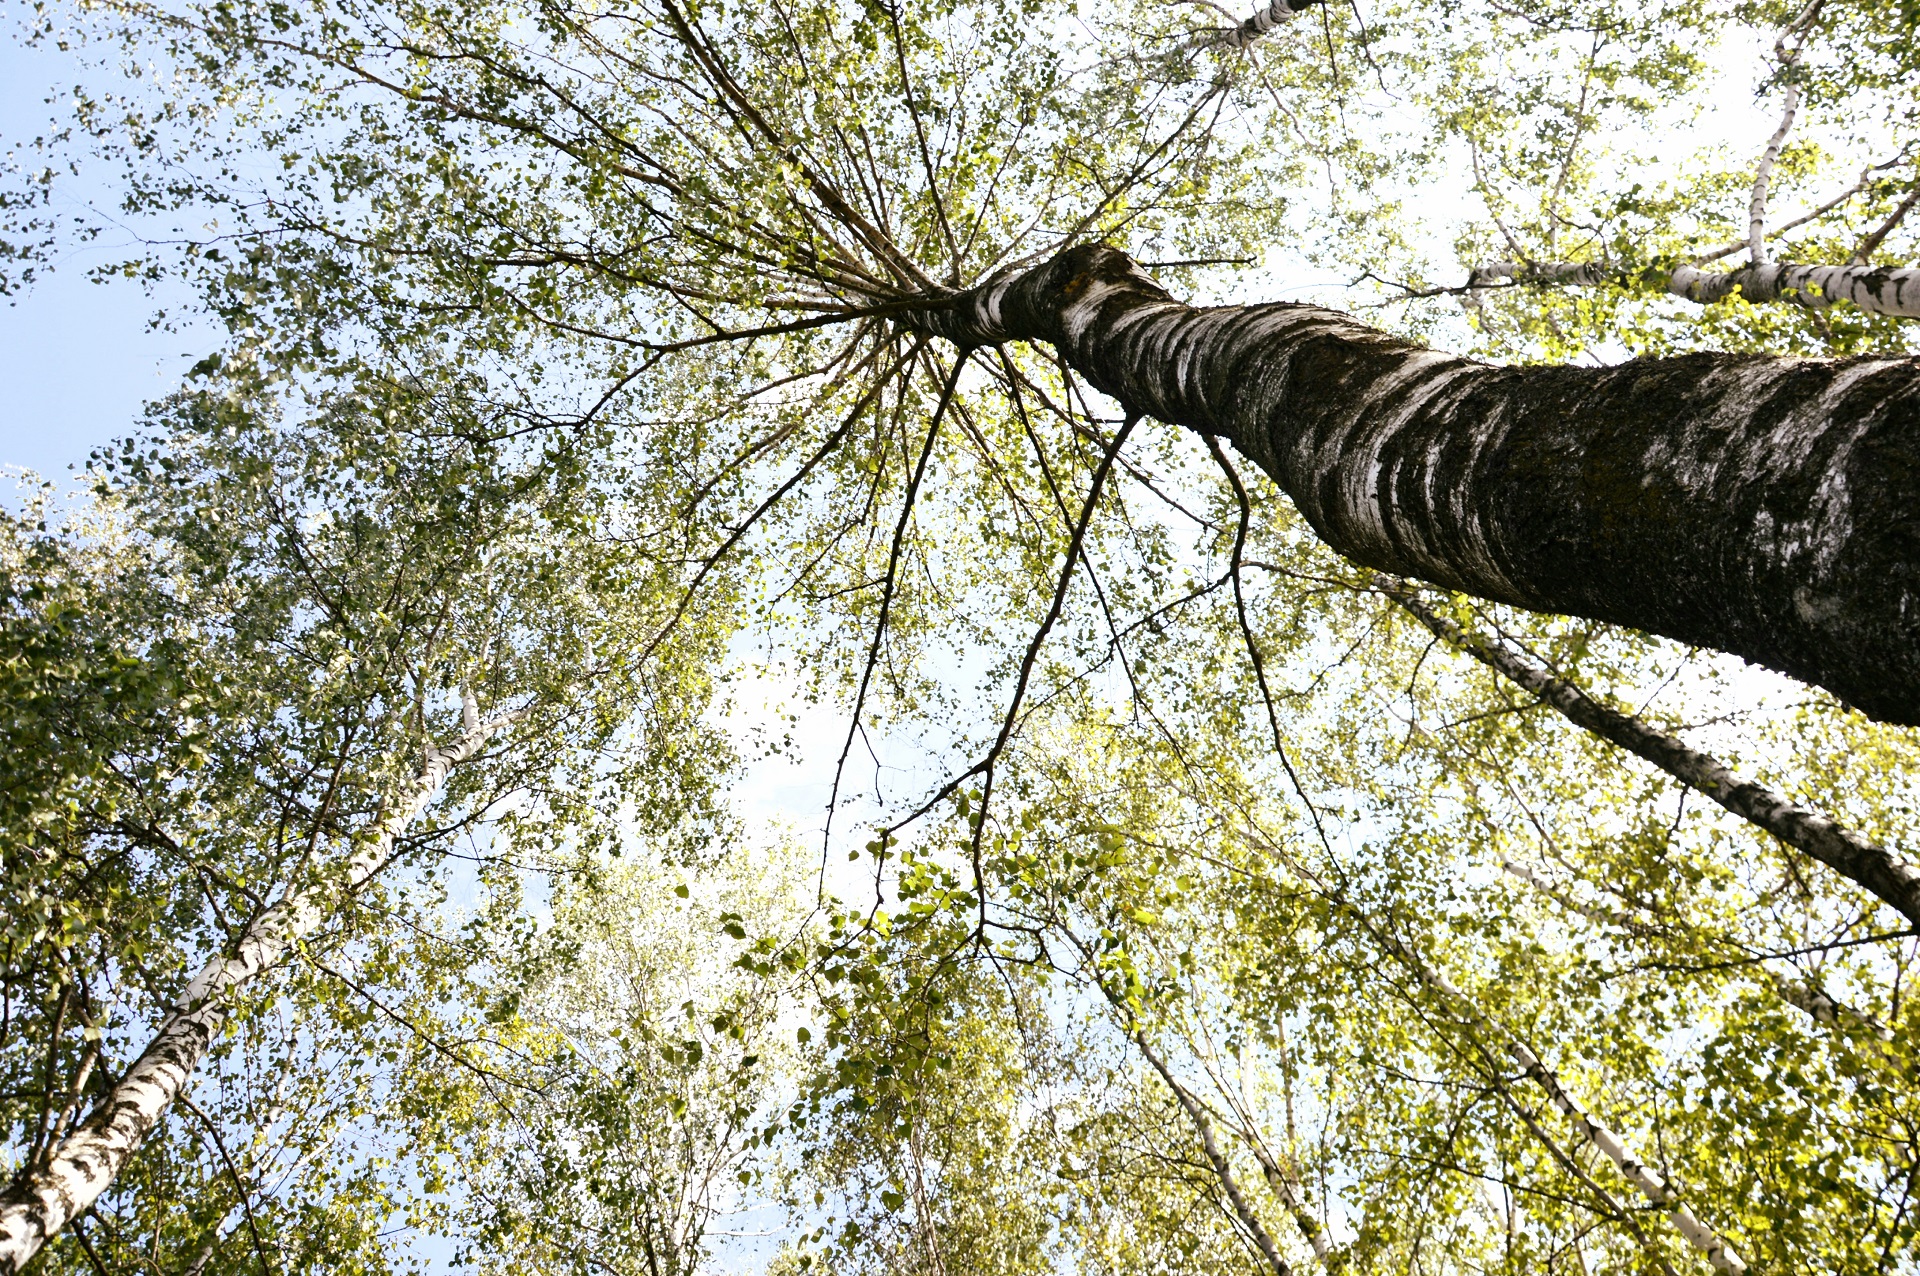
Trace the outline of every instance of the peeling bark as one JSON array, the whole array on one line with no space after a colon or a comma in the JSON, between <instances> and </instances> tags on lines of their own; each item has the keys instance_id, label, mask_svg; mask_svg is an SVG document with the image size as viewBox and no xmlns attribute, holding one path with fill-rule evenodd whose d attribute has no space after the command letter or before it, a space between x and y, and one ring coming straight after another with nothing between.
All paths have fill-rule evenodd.
<instances>
[{"instance_id":1,"label":"peeling bark","mask_svg":"<svg viewBox=\"0 0 1920 1276\"><path fill-rule=\"evenodd\" d=\"M16 1276L48 1241L88 1208L116 1178L187 1083L224 1026L230 993L276 963L294 942L315 929L337 902L338 876L289 893L249 923L231 955L211 960L175 999L163 1023L138 1058L89 1115L37 1165L29 1164L0 1197L0 1276ZM409 793L376 827L374 834L343 868L349 892L384 867L398 835L424 810L455 764L466 759L518 715L479 722L469 701L463 713L463 734L451 747L433 749Z\"/></svg>"},{"instance_id":2,"label":"peeling bark","mask_svg":"<svg viewBox=\"0 0 1920 1276\"><path fill-rule=\"evenodd\" d=\"M1741 818L1803 852L1860 885L1920 927L1920 870L1868 839L1821 814L1799 806L1768 786L1741 777L1711 756L1693 749L1677 738L1603 704L1585 692L1503 646L1481 640L1426 606L1397 582L1379 581L1375 586L1442 640L1488 666L1545 702L1575 724L1648 761Z\"/></svg>"},{"instance_id":3,"label":"peeling bark","mask_svg":"<svg viewBox=\"0 0 1920 1276\"><path fill-rule=\"evenodd\" d=\"M1817 360L1714 354L1638 360L1614 367L1502 367L1430 350L1321 307L1284 303L1199 309L1177 302L1116 249L1086 244L905 314L907 325L972 347L1022 339L1053 344L1077 372L1132 411L1228 440L1282 486L1327 545L1360 564L1536 611L1591 617L1738 655L1822 687L1879 720L1920 726L1920 405L1920 358Z\"/></svg>"}]
</instances>

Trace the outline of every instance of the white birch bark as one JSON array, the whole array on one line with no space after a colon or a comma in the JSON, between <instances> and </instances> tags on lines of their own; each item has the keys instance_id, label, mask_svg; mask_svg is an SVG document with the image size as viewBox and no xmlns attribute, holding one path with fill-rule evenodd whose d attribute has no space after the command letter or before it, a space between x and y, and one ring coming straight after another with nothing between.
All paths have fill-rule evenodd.
<instances>
[{"instance_id":1,"label":"white birch bark","mask_svg":"<svg viewBox=\"0 0 1920 1276\"><path fill-rule=\"evenodd\" d=\"M1765 226L1768 195L1772 170L1795 121L1800 97L1797 74L1804 48L1804 33L1817 17L1826 0L1811 0L1778 39L1774 49L1786 87L1782 117L1757 163L1750 197L1748 246L1751 266L1758 268L1768 264Z\"/></svg>"},{"instance_id":2,"label":"white birch bark","mask_svg":"<svg viewBox=\"0 0 1920 1276\"><path fill-rule=\"evenodd\" d=\"M339 876L290 891L248 924L231 955L214 958L174 1000L163 1022L140 1055L84 1121L36 1166L29 1165L0 1200L0 1276L16 1276L45 1244L95 1201L120 1173L173 1101L180 1095L224 1025L229 993L272 966L326 917L341 897L331 886L343 879L349 896L386 865L397 837L420 815L456 764L472 756L488 739L521 715L509 714L481 723L470 699L463 708L463 733L450 747L430 749L425 765L404 797L375 825L374 833L350 859Z\"/></svg>"},{"instance_id":3,"label":"white birch bark","mask_svg":"<svg viewBox=\"0 0 1920 1276\"><path fill-rule=\"evenodd\" d=\"M1554 1074L1521 1041L1509 1039L1507 1051L1589 1143L1612 1161L1623 1175L1648 1201L1666 1211L1679 1233L1718 1270L1738 1275L1746 1271L1746 1264L1716 1231L1701 1222L1683 1201L1679 1200L1663 1177L1630 1154L1613 1131L1593 1120L1571 1097Z\"/></svg>"},{"instance_id":4,"label":"white birch bark","mask_svg":"<svg viewBox=\"0 0 1920 1276\"><path fill-rule=\"evenodd\" d=\"M1621 1174L1648 1202L1664 1210L1684 1239L1717 1270L1740 1276L1747 1264L1716 1231L1699 1220L1661 1175L1631 1154L1615 1133L1594 1119L1569 1093L1556 1074L1516 1035L1500 1027L1477 1003L1436 971L1431 970L1409 948L1383 933L1375 932L1420 979L1455 1003L1470 1019L1501 1040L1506 1051L1569 1120L1579 1135L1614 1164Z\"/></svg>"},{"instance_id":5,"label":"white birch bark","mask_svg":"<svg viewBox=\"0 0 1920 1276\"><path fill-rule=\"evenodd\" d=\"M1475 265L1469 272L1468 289L1478 289L1506 282L1536 285L1594 286L1615 281L1620 274L1604 262L1555 262L1539 263L1508 261L1496 261Z\"/></svg>"},{"instance_id":6,"label":"white birch bark","mask_svg":"<svg viewBox=\"0 0 1920 1276\"><path fill-rule=\"evenodd\" d=\"M1244 21L1232 28L1203 32L1193 37L1188 43L1189 48L1227 47L1239 49L1248 47L1267 33L1313 5L1326 2L1321 0L1271 0Z\"/></svg>"},{"instance_id":7,"label":"white birch bark","mask_svg":"<svg viewBox=\"0 0 1920 1276\"><path fill-rule=\"evenodd\" d=\"M1779 303L1819 311L1845 301L1867 312L1902 318L1920 318L1920 269L1874 267L1862 264L1836 265L1750 264L1731 271L1704 270L1694 265L1681 265L1665 275L1648 276L1595 262L1528 263L1502 261L1479 264L1470 270L1468 288L1473 291L1501 282L1541 286L1594 286L1612 283L1629 289L1655 283L1664 291L1705 306L1737 295L1754 304Z\"/></svg>"},{"instance_id":8,"label":"white birch bark","mask_svg":"<svg viewBox=\"0 0 1920 1276\"><path fill-rule=\"evenodd\" d=\"M1224 1084L1215 1078L1240 1123L1239 1133L1259 1164L1269 1188L1294 1221L1297 1229L1313 1250L1317 1263L1328 1270L1335 1259L1326 1231L1307 1208L1299 1192L1300 1178L1289 1168L1283 1168L1267 1147L1252 1112L1253 1105L1246 1092L1244 1059L1236 1046L1239 1077L1239 1102L1235 1100ZM1290 1146L1294 1140L1292 1103L1289 1093L1287 1126ZM1287 1067L1284 1034L1281 1041L1281 1066Z\"/></svg>"},{"instance_id":9,"label":"white birch bark","mask_svg":"<svg viewBox=\"0 0 1920 1276\"><path fill-rule=\"evenodd\" d=\"M1326 1237L1326 1230L1314 1219L1297 1192L1292 1178L1261 1145L1258 1139L1249 1139L1249 1145L1260 1165L1269 1187L1294 1220L1297 1228L1313 1250L1316 1258L1323 1268L1330 1268L1334 1255Z\"/></svg>"},{"instance_id":10,"label":"white birch bark","mask_svg":"<svg viewBox=\"0 0 1920 1276\"><path fill-rule=\"evenodd\" d=\"M1868 166L1862 169L1855 183L1827 201L1766 232L1766 237L1776 239L1793 230L1818 220L1868 188L1875 172L1882 171L1891 165ZM1726 243L1693 256L1689 263L1696 266L1728 257L1749 248L1749 240L1743 239ZM1850 259L1850 264L1863 265L1869 258L1856 255Z\"/></svg>"},{"instance_id":11,"label":"white birch bark","mask_svg":"<svg viewBox=\"0 0 1920 1276\"><path fill-rule=\"evenodd\" d=\"M1201 1139L1205 1154L1241 1223L1252 1236L1276 1276L1292 1276L1291 1268L1242 1191L1228 1161L1219 1148L1211 1123L1203 1107L1179 1082L1142 1033L1135 1032L1132 1039L1175 1096Z\"/></svg>"},{"instance_id":12,"label":"white birch bark","mask_svg":"<svg viewBox=\"0 0 1920 1276\"><path fill-rule=\"evenodd\" d=\"M1730 812L1836 870L1920 925L1920 868L1823 815L1795 804L1770 787L1740 776L1713 757L1608 706L1499 643L1483 642L1426 606L1400 582L1378 575L1373 585L1445 642L1469 655L1548 704L1573 723L1645 759Z\"/></svg>"},{"instance_id":13,"label":"white birch bark","mask_svg":"<svg viewBox=\"0 0 1920 1276\"><path fill-rule=\"evenodd\" d=\"M1772 170L1796 117L1800 93L1798 82L1790 73L1799 63L1799 54L1798 49L1782 67L1788 74L1782 118L1756 165L1749 206L1749 227L1747 243L1750 264L1756 267L1767 265L1770 259L1765 242L1766 211Z\"/></svg>"},{"instance_id":14,"label":"white birch bark","mask_svg":"<svg viewBox=\"0 0 1920 1276\"><path fill-rule=\"evenodd\" d=\"M1920 269L1863 266L1767 264L1751 265L1727 272L1703 271L1691 266L1678 267L1667 280L1666 291L1704 305L1737 295L1753 303L1779 302L1818 311L1844 300L1867 312L1903 318L1920 318Z\"/></svg>"}]
</instances>

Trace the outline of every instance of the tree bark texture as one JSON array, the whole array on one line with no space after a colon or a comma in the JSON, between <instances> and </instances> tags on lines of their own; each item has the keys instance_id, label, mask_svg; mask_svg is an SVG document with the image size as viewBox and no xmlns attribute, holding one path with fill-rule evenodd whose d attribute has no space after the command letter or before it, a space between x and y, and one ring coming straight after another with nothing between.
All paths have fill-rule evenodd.
<instances>
[{"instance_id":1,"label":"tree bark texture","mask_svg":"<svg viewBox=\"0 0 1920 1276\"><path fill-rule=\"evenodd\" d=\"M1503 367L1434 351L1320 307L1288 303L1202 308L1178 303L1117 249L1083 244L1025 271L1008 272L909 315L911 325L970 347L1019 340L1050 342L1079 374L1132 411L1226 439L1275 480L1330 547L1361 564L1532 610L1600 619L1737 655L1820 686L1878 720L1920 726L1920 358L1804 359L1706 353L1601 367Z\"/></svg>"},{"instance_id":2,"label":"tree bark texture","mask_svg":"<svg viewBox=\"0 0 1920 1276\"><path fill-rule=\"evenodd\" d=\"M1237 26L1217 33L1208 33L1192 41L1195 46L1219 45L1234 48L1245 48L1307 8L1326 0L1270 0Z\"/></svg>"},{"instance_id":3,"label":"tree bark texture","mask_svg":"<svg viewBox=\"0 0 1920 1276\"><path fill-rule=\"evenodd\" d=\"M0 1197L0 1276L14 1276L73 1219L85 1212L121 1172L175 1099L180 1095L226 1023L230 993L279 961L293 944L321 922L338 897L330 879L289 893L250 922L231 953L211 960L177 998L147 1047L88 1115L39 1165L28 1165ZM480 724L469 709L462 736L449 748L433 749L409 793L389 813L344 869L348 892L383 867L400 832L423 811L454 765L470 756L513 718L513 714Z\"/></svg>"}]
</instances>

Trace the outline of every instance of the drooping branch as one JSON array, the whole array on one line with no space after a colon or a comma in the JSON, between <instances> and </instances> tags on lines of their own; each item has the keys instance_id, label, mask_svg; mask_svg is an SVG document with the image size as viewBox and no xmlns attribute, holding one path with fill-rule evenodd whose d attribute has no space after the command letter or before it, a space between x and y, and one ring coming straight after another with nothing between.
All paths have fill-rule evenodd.
<instances>
[{"instance_id":1,"label":"drooping branch","mask_svg":"<svg viewBox=\"0 0 1920 1276\"><path fill-rule=\"evenodd\" d=\"M1610 706L1503 645L1479 638L1426 605L1401 582L1376 577L1375 587L1451 647L1467 654L1539 698L1573 723L1644 759L1746 821L1817 860L1869 891L1920 927L1920 870L1868 839L1821 814L1799 806L1768 786L1743 778L1716 759Z\"/></svg>"},{"instance_id":2,"label":"drooping branch","mask_svg":"<svg viewBox=\"0 0 1920 1276\"><path fill-rule=\"evenodd\" d=\"M903 322L966 346L1030 339L1055 345L1071 367L1132 411L1227 439L1277 481L1328 545L1358 563L1537 611L1592 617L1732 653L1824 687L1875 718L1920 725L1920 453L1920 358L1864 358L1824 361L1715 353L1639 360L1613 367L1500 367L1431 350L1320 307L1287 303L1203 308L1180 304L1115 248L1081 244L1030 270L1005 272L953 298L937 297Z\"/></svg>"},{"instance_id":3,"label":"drooping branch","mask_svg":"<svg viewBox=\"0 0 1920 1276\"><path fill-rule=\"evenodd\" d=\"M1814 982L1787 978L1776 974L1763 964L1756 964L1756 973L1781 1000L1806 1014L1817 1023L1828 1026L1844 1021L1884 1044L1892 1043L1893 1033L1873 1016L1836 1000ZM1617 910L1575 899L1524 864L1503 860L1500 866L1503 872L1525 883L1560 907L1601 925L1625 929L1644 929L1649 925Z\"/></svg>"},{"instance_id":4,"label":"drooping branch","mask_svg":"<svg viewBox=\"0 0 1920 1276\"><path fill-rule=\"evenodd\" d=\"M982 860L987 814L997 776L998 761L1012 739L1038 659L1048 638L1062 614L1072 582L1085 559L1085 538L1116 460L1139 419L1131 413L1103 452L1090 478L1087 494L1073 523L1060 570L1046 612L1028 644L1018 671L995 742L974 770L985 777L968 849L983 929L986 917L986 892Z\"/></svg>"},{"instance_id":5,"label":"drooping branch","mask_svg":"<svg viewBox=\"0 0 1920 1276\"><path fill-rule=\"evenodd\" d=\"M1693 265L1682 265L1669 270L1640 271L1614 268L1603 262L1533 262L1497 261L1477 265L1470 271L1467 288L1471 291L1502 283L1532 286L1615 286L1636 291L1646 289L1661 291L1704 305L1737 296L1756 304L1776 302L1810 310L1823 310L1845 301L1867 312L1903 318L1920 318L1920 269L1873 267L1865 264L1829 265L1753 264L1730 271L1707 271Z\"/></svg>"},{"instance_id":6,"label":"drooping branch","mask_svg":"<svg viewBox=\"0 0 1920 1276\"><path fill-rule=\"evenodd\" d=\"M31 1166L0 1196L0 1276L16 1276L49 1240L85 1211L119 1175L167 1109L182 1092L222 1029L231 1006L230 994L276 964L291 946L323 921L345 892L351 894L387 865L398 837L424 810L456 764L473 756L491 737L520 717L515 713L480 722L469 700L463 710L463 734L449 746L432 749L409 791L387 813L338 874L291 890L247 925L231 953L212 959L174 1000L164 1021L136 1060L95 1106L94 1111L37 1166Z\"/></svg>"}]
</instances>

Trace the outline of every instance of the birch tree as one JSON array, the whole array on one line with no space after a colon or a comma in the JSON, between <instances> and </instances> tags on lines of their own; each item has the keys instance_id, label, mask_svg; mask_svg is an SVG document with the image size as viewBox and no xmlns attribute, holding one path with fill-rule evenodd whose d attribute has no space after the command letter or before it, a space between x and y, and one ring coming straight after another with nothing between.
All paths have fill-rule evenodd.
<instances>
[{"instance_id":1,"label":"birch tree","mask_svg":"<svg viewBox=\"0 0 1920 1276\"><path fill-rule=\"evenodd\" d=\"M634 610L581 612L577 580L554 575L552 554L589 570L594 561L546 516L567 484L564 462L536 451L505 465L475 466L472 442L455 437L457 386L445 384L430 430L406 413L435 390L416 372L405 386L377 377L276 395L238 367L158 410L159 434L99 459L96 475L105 547L26 528L15 542L15 622L40 710L20 720L20 765L67 779L48 791L25 790L9 859L25 902L9 974L8 1061L28 1084L8 1099L13 1147L0 1259L13 1272L70 1225L74 1260L206 1262L235 1247L269 1270L309 1253L377 1246L376 1218L303 1219L302 1199L341 1168L314 1128L298 1134L317 1154L282 1167L277 1187L244 1180L239 1166L280 1121L267 1093L306 1083L289 1065L354 1075L340 1059L275 1057L270 1039L324 1040L330 1020L388 1015L413 974L378 955L432 914L448 872L436 855L483 811L512 800L517 840L533 851L558 818L572 843L591 838L596 804L654 800L630 766L677 791L667 806L697 811L711 753L673 717L701 699L699 684L615 682L596 693L578 669L616 667L650 637ZM209 1219L172 1218L163 1188L180 1144L217 1166L209 1192L232 1202ZM346 1109L309 1117L348 1130L377 1094L346 1086ZM257 1128L215 1119L238 1086ZM373 1183L364 1210L398 1209L397 1183ZM568 757L590 757L600 780L583 790ZM586 511L568 498L559 528ZM238 1236L223 1225L235 1209L246 1217ZM514 739L537 727L538 750Z\"/></svg>"},{"instance_id":2,"label":"birch tree","mask_svg":"<svg viewBox=\"0 0 1920 1276\"><path fill-rule=\"evenodd\" d=\"M1338 1253L1357 1270L1683 1270L1704 1252L1667 1218L1671 1201L1753 1268L1912 1266L1911 1084L1903 1079L1915 702L1912 336L1892 307L1776 305L1749 291L1705 305L1644 286L1745 249L1749 271L1910 259L1911 19L1886 7L1313 6L1283 21L1164 6L650 5L631 10L323 4L105 7L77 35L152 63L165 88L83 89L76 135L106 154L153 242L128 268L179 271L232 333L215 362L298 383L364 364L475 460L436 494L515 491L517 448L550 459L554 549L529 576L530 616L638 608L649 620L517 665L544 697L652 695L645 662L723 613L752 634L752 668L839 713L830 744L767 743L826 756L818 925L807 956L823 1042L793 1126L795 1240L783 1260L899 1270L1275 1270ZM1751 147L1634 148L1632 128L1678 131L1716 86L1693 48L1729 32L1760 35L1765 125ZM1258 1095L1208 1140L1102 1004L1108 987L1140 1022L1191 1034L1161 1057L1190 1090L1239 1047ZM1339 309L1272 299L1303 262L1365 275ZM1259 1145L1282 1146L1298 1205L1259 1197ZM1863 1020L1813 1019L1779 994L1811 983ZM1817 826L1886 871L1849 873L1802 835ZM397 479L377 457L313 509ZM1780 797L1709 806L1724 771ZM557 783L540 791L560 827L594 813ZM669 735L649 759L674 778L703 770ZM16 205L22 246L54 188L29 185Z\"/></svg>"},{"instance_id":3,"label":"birch tree","mask_svg":"<svg viewBox=\"0 0 1920 1276\"><path fill-rule=\"evenodd\" d=\"M790 844L720 865L665 867L656 859L630 854L601 872L565 881L552 924L511 973L524 990L529 1058L510 1072L517 1085L488 1087L455 1077L484 1114L462 1123L468 1196L463 1205L469 1261L481 1270L574 1272L598 1268L680 1274L705 1270L728 1236L760 1225L781 1167L775 1144L804 1044L787 1021L810 1008L796 995L802 948L759 941L805 929L804 857ZM724 928L757 936L753 944L736 943Z\"/></svg>"},{"instance_id":4,"label":"birch tree","mask_svg":"<svg viewBox=\"0 0 1920 1276\"><path fill-rule=\"evenodd\" d=\"M475 286L506 289L486 320L585 343L588 366L616 388L626 366L697 344L833 327L939 333L963 351L1037 342L1128 410L1230 441L1282 485L1331 547L1353 560L1539 611L1587 616L1730 652L1824 687L1877 718L1920 721L1903 562L1912 533L1895 473L1910 433L1910 366L1901 357L1842 367L1706 357L1603 369L1506 370L1444 360L1341 317L1252 304L1190 314L1123 257L1065 245L1119 234L1227 244L1259 233L1232 205L1275 198L1254 117L1231 129L1221 112L1257 98L1261 77L1244 64L1275 39L1166 44L1165 19L1117 48L1102 38L1129 18L1098 16L1070 87L1067 53L977 18L801 10L762 32L667 5L631 25L549 8L544 40L405 8L322 7L269 39L240 11L125 9L129 32L171 32L180 67L217 68L220 84L301 83L317 130L335 103L365 103L353 136L291 151L364 193L366 216L328 211L321 189L298 177L224 233L301 233L248 269L348 271L361 253L382 265L360 299L323 305L469 306ZM1627 77L1668 90L1653 62L1695 25L1667 19L1591 28L1621 55L1585 68L1595 101L1574 108L1556 199L1571 199L1581 136L1628 100ZM1787 22L1774 69L1796 103L1831 14L1813 4ZM1873 101L1896 102L1913 69L1895 50L1832 75L1828 93L1875 78ZM1784 141L1772 141L1754 183L1753 270L1768 266L1763 212ZM938 72L949 21L995 34L966 48L966 72ZM409 191L448 163L471 174L459 197ZM488 173L501 147L535 162L533 185ZM1430 99L1457 91L1439 55L1420 60ZM1209 219L1168 214L1216 186L1228 202ZM548 183L582 192L581 218L543 205ZM844 99L873 76L897 89L862 105ZM320 153L396 155L375 173ZM429 232L408 209L441 208ZM234 279L238 309L258 292Z\"/></svg>"}]
</instances>

